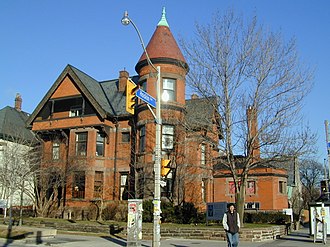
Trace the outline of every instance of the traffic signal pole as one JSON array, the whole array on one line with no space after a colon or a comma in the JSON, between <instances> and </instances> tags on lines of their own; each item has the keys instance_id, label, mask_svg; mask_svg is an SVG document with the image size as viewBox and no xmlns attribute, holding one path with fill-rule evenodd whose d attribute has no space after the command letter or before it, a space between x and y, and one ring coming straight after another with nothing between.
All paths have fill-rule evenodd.
<instances>
[{"instance_id":1,"label":"traffic signal pole","mask_svg":"<svg viewBox=\"0 0 330 247\"><path fill-rule=\"evenodd\" d=\"M154 206L153 216L154 214L153 227L153 236L152 247L160 247L160 226L161 202L160 198L161 196L160 192L161 168L161 127L162 123L161 112L161 85L160 87L161 73L160 66L155 67L151 61L149 57L148 53L146 49L141 35L137 27L133 21L129 17L127 11L125 11L124 16L121 21L123 25L128 25L131 23L136 31L139 37L141 44L146 56L148 64L157 72L156 93L156 114L152 114L157 117L155 117L156 126L156 130L155 151L154 176L154 198L153 202ZM148 106L152 113L152 111L149 105Z\"/></svg>"},{"instance_id":2,"label":"traffic signal pole","mask_svg":"<svg viewBox=\"0 0 330 247\"><path fill-rule=\"evenodd\" d=\"M154 213L153 236L153 242L152 247L156 247L160 246L160 219L161 219L160 215L161 211L160 188L160 183L161 173L160 175L161 167L161 127L162 123L161 114L161 99L160 76L160 66L157 66L157 74L158 72L157 79L156 91L157 96L156 109L156 134L155 153L154 174L155 178L154 185L154 198L153 202L154 206Z\"/></svg>"}]
</instances>

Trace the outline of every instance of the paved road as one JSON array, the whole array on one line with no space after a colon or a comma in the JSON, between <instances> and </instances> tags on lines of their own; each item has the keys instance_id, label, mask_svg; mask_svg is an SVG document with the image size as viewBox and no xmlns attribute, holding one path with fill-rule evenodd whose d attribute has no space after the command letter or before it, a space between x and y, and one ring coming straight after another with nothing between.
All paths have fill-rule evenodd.
<instances>
[{"instance_id":1,"label":"paved road","mask_svg":"<svg viewBox=\"0 0 330 247\"><path fill-rule=\"evenodd\" d=\"M126 239L112 238L108 236L96 236L76 235L58 234L55 238L43 239L41 243L36 243L34 239L26 240L16 240L13 242L8 242L4 239L0 239L0 246L7 247L38 246L39 247L45 246L66 247L111 247L126 246ZM283 237L283 238L265 242L254 243L250 242L241 242L239 246L242 247L298 247L317 246L330 246L330 238L328 239L328 243L324 245L321 242L313 243L313 239L309 237L307 228L302 230L296 231L287 236ZM169 239L163 239L161 242L161 247L228 247L225 241L194 240L189 240L174 238ZM142 241L141 246L144 247L148 247L152 246L151 241Z\"/></svg>"}]
</instances>

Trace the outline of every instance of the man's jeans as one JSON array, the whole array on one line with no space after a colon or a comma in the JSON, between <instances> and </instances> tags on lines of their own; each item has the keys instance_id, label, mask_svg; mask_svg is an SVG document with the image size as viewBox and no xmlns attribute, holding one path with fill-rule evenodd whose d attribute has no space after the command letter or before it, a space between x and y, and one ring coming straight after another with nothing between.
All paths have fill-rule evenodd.
<instances>
[{"instance_id":1,"label":"man's jeans","mask_svg":"<svg viewBox=\"0 0 330 247\"><path fill-rule=\"evenodd\" d=\"M239 234L237 233L233 234L227 231L226 233L228 245L228 247L237 247L239 242Z\"/></svg>"}]
</instances>

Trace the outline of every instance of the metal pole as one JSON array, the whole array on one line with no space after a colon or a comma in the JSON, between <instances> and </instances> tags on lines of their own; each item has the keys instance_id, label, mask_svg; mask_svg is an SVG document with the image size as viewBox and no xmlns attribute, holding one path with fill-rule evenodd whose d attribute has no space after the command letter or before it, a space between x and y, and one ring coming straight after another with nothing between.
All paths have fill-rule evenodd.
<instances>
[{"instance_id":1,"label":"metal pole","mask_svg":"<svg viewBox=\"0 0 330 247\"><path fill-rule=\"evenodd\" d=\"M160 74L160 66L157 66L157 73L156 98L157 101L156 106L156 133L155 154L154 175L155 177L154 186L154 198L153 202L154 206L154 213L153 242L152 247L156 247L160 246L160 217L161 209L160 190L160 186L161 154L161 127L162 123L161 114L161 97Z\"/></svg>"},{"instance_id":2,"label":"metal pole","mask_svg":"<svg viewBox=\"0 0 330 247\"><path fill-rule=\"evenodd\" d=\"M329 175L330 169L330 152L329 139L328 122L329 121L325 120L325 124L326 138L327 151L328 159L328 171L327 175L325 179L326 179L326 186L327 198L329 201L329 183L330 173Z\"/></svg>"},{"instance_id":3,"label":"metal pole","mask_svg":"<svg viewBox=\"0 0 330 247\"><path fill-rule=\"evenodd\" d=\"M160 196L161 198L160 191L160 181L161 175L160 177L161 163L161 127L162 123L161 114L161 87L160 83L161 81L160 66L155 67L151 61L148 53L144 44L143 39L139 30L133 21L129 18L127 10L125 11L124 16L121 21L123 25L132 24L137 33L146 56L148 64L157 71L156 94L156 129L155 152L154 175L154 198L153 202L154 206L154 211L153 238L152 247L160 247L160 223L161 203Z\"/></svg>"}]
</instances>

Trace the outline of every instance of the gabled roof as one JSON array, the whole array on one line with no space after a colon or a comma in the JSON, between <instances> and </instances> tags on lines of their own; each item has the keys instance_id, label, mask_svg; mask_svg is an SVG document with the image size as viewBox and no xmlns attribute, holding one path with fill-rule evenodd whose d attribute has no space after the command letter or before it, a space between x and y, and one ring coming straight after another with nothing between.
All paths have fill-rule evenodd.
<instances>
[{"instance_id":1,"label":"gabled roof","mask_svg":"<svg viewBox=\"0 0 330 247\"><path fill-rule=\"evenodd\" d=\"M28 113L21 111L19 111L12 107L8 106L7 106L0 110L0 137L1 139L10 140L10 139L27 141L28 143L32 143L35 139L34 135L33 134L30 130L26 128L26 120L28 119L29 115Z\"/></svg>"},{"instance_id":2,"label":"gabled roof","mask_svg":"<svg viewBox=\"0 0 330 247\"><path fill-rule=\"evenodd\" d=\"M58 87L66 76L69 76L75 84L75 85L93 106L97 112L102 118L123 116L128 114L125 109L125 99L126 95L122 92L118 92L118 79L100 82L78 69L71 65L67 65L63 71L52 86L33 112L28 120L28 125L31 125L32 122L44 106L49 100Z\"/></svg>"}]
</instances>

